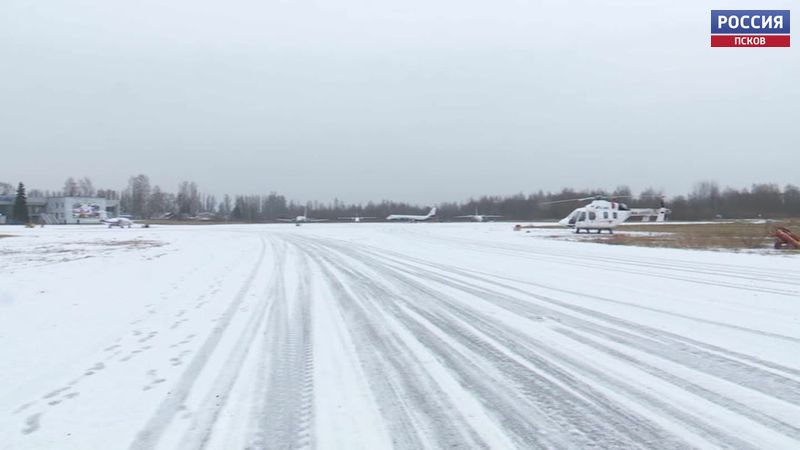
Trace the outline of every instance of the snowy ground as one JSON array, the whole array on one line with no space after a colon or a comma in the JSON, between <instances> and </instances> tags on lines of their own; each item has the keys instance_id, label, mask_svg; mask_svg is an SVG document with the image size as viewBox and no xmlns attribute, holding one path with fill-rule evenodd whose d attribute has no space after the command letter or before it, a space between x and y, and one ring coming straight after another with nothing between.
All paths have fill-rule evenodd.
<instances>
[{"instance_id":1,"label":"snowy ground","mask_svg":"<svg viewBox=\"0 0 800 450\"><path fill-rule=\"evenodd\" d=\"M637 248L543 239L555 231L512 232L510 224L478 224L337 224L242 226L181 226L126 230L92 227L2 228L19 236L0 239L0 449L122 449L365 448L737 448L800 449L800 257Z\"/></svg>"}]
</instances>

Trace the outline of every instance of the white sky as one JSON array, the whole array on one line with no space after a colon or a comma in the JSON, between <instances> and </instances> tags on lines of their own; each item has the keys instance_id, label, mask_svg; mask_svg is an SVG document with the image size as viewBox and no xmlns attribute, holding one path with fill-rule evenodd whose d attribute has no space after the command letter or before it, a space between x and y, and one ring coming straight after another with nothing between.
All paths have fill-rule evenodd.
<instances>
[{"instance_id":1,"label":"white sky","mask_svg":"<svg viewBox=\"0 0 800 450\"><path fill-rule=\"evenodd\" d=\"M0 181L24 181L30 187L61 189L65 177L89 175L99 187L122 188L131 174L146 173L154 183L174 192L180 180L195 180L206 193L281 193L298 200L407 200L421 203L464 199L473 195L555 190L565 187L609 188L626 183L636 191L652 185L672 195L685 194L696 180L711 179L740 188L755 182L800 183L800 113L800 61L797 47L770 49L709 48L710 9L791 9L793 1L775 0L766 7L743 1L509 1L445 0L364 1L48 0L2 0L0 8Z\"/></svg>"}]
</instances>

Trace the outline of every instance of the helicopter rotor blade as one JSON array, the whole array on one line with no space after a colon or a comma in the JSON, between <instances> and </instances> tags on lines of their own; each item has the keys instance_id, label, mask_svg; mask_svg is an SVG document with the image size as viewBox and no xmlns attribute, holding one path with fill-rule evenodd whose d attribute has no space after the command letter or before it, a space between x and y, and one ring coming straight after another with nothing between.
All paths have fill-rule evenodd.
<instances>
[{"instance_id":1,"label":"helicopter rotor blade","mask_svg":"<svg viewBox=\"0 0 800 450\"><path fill-rule=\"evenodd\" d=\"M574 199L568 199L552 201L545 202L541 202L538 204L543 205L548 205L566 203L571 202L584 201L588 199L584 198L576 198Z\"/></svg>"},{"instance_id":2,"label":"helicopter rotor blade","mask_svg":"<svg viewBox=\"0 0 800 450\"><path fill-rule=\"evenodd\" d=\"M617 196L597 195L586 197L560 200L544 202L538 203L541 205L547 205L565 203L572 202L576 202L596 200L608 200L615 199L632 198L632 195Z\"/></svg>"}]
</instances>

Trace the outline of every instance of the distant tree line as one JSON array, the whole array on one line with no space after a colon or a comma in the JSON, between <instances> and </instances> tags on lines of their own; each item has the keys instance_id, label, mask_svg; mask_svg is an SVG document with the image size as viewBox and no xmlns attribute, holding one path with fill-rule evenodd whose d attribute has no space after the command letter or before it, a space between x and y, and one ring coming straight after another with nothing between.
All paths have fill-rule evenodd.
<instances>
[{"instance_id":1,"label":"distant tree line","mask_svg":"<svg viewBox=\"0 0 800 450\"><path fill-rule=\"evenodd\" d=\"M649 188L634 196L628 186L621 186L612 191L564 189L557 193L541 192L500 197L483 197L460 203L446 203L439 205L444 217L474 213L476 207L481 214L496 214L519 220L547 220L563 218L573 210L586 202L547 203L561 200L599 196L615 198L633 208L658 208L663 204L672 211L671 220L709 220L727 218L765 218L780 219L790 217L800 217L800 187L791 184L781 187L773 183L754 184L749 188L737 189L729 187L721 189L715 181L703 181L695 184L689 194L667 197L662 191Z\"/></svg>"},{"instance_id":2,"label":"distant tree line","mask_svg":"<svg viewBox=\"0 0 800 450\"><path fill-rule=\"evenodd\" d=\"M703 181L695 184L687 195L667 197L659 190L648 188L636 195L626 186L620 186L613 190L580 190L565 188L558 192L521 193L503 196L484 196L459 202L443 202L438 204L438 217L443 221L455 216L475 213L499 215L508 220L550 220L562 218L586 202L551 203L566 200L600 196L616 199L635 208L657 208L663 203L672 210L671 220L707 220L723 218L773 218L800 217L800 188L794 185L779 186L771 183L755 184L748 188L736 189L728 187L721 189L715 181ZM251 222L262 222L301 215L307 207L309 215L315 218L334 220L340 217L367 216L382 218L390 214L425 214L430 206L386 200L361 204L349 204L336 199L329 203L314 202L302 203L289 200L277 193L225 196L220 201L212 194L204 194L194 181L179 182L176 193L166 191L157 185L152 186L148 176L141 174L129 178L126 188L120 191L109 189L96 189L88 177L67 179L61 192L29 190L26 195L21 182L16 191L17 198L22 188L22 197L73 196L96 196L119 201L121 211L138 219L197 218ZM15 195L14 185L0 182L0 195Z\"/></svg>"}]
</instances>

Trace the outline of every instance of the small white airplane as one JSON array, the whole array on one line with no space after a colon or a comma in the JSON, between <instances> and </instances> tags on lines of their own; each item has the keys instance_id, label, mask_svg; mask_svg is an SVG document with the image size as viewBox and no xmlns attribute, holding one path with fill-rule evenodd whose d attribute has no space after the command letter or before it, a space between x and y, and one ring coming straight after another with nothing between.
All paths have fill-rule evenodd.
<instances>
[{"instance_id":1,"label":"small white airplane","mask_svg":"<svg viewBox=\"0 0 800 450\"><path fill-rule=\"evenodd\" d=\"M365 220L376 219L376 217L364 217L357 215L356 216L350 217L338 217L339 220L349 220L357 223Z\"/></svg>"},{"instance_id":2,"label":"small white airplane","mask_svg":"<svg viewBox=\"0 0 800 450\"><path fill-rule=\"evenodd\" d=\"M316 219L308 217L307 208L305 206L303 215L296 216L295 218L291 219L278 218L277 220L283 222L287 222L294 223L298 226L303 223L323 222L328 220L326 219Z\"/></svg>"},{"instance_id":3,"label":"small white airplane","mask_svg":"<svg viewBox=\"0 0 800 450\"><path fill-rule=\"evenodd\" d=\"M126 227L131 228L134 222L130 219L125 217L115 217L117 218L104 219L100 222L107 224L109 229L115 226L122 228Z\"/></svg>"},{"instance_id":4,"label":"small white airplane","mask_svg":"<svg viewBox=\"0 0 800 450\"><path fill-rule=\"evenodd\" d=\"M385 220L392 221L404 221L413 222L422 221L426 221L435 216L437 211L436 207L432 207L428 214L424 215L409 215L393 214L388 216Z\"/></svg>"},{"instance_id":5,"label":"small white airplane","mask_svg":"<svg viewBox=\"0 0 800 450\"><path fill-rule=\"evenodd\" d=\"M504 217L499 215L493 215L479 214L476 206L475 213L476 214L470 215L455 216L452 218L464 218L469 219L476 222L483 222L489 219L495 218L499 218Z\"/></svg>"},{"instance_id":6,"label":"small white airplane","mask_svg":"<svg viewBox=\"0 0 800 450\"><path fill-rule=\"evenodd\" d=\"M544 203L552 204L576 201L584 201L593 200L589 204L574 210L566 217L560 220L559 224L575 229L575 234L583 231L590 232L595 229L599 233L605 230L612 234L614 228L632 217L641 217L643 222L653 221L658 222L665 222L671 213L670 209L666 208L662 197L660 208L630 208L624 203L614 201L614 199L624 197L614 197L608 200L602 196L580 198Z\"/></svg>"}]
</instances>

